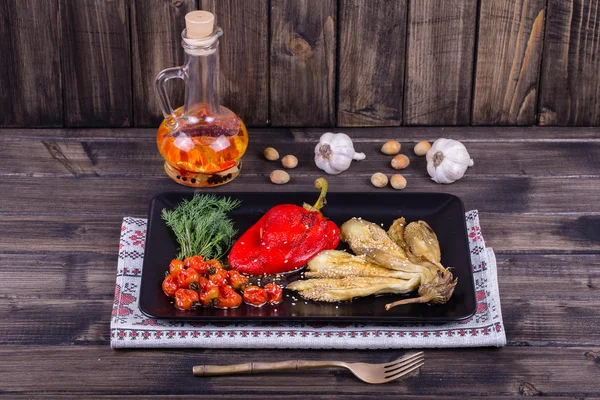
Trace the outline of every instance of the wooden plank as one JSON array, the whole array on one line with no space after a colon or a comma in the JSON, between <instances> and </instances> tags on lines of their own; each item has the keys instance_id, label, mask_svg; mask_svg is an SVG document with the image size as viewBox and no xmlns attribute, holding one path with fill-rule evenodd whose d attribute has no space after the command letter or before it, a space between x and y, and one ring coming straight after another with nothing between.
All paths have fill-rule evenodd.
<instances>
[{"instance_id":1,"label":"wooden plank","mask_svg":"<svg viewBox=\"0 0 600 400\"><path fill-rule=\"evenodd\" d=\"M100 228L92 227L89 231L61 238L60 233L69 231L69 226L78 223L76 230L90 227L89 222L71 218L64 223L49 219L21 219L25 223L31 223L36 229L42 226L43 221L50 222L47 237L26 238L18 248L0 248L0 262L11 267L0 270L0 290L7 299L22 299L69 300L85 298L91 300L112 300L117 258L118 228L119 220L112 224L99 224ZM510 253L511 249L502 246L501 250L495 247L503 306L508 303L512 314L518 312L519 300L524 299L535 302L535 308L559 307L546 301L551 300L555 302L588 299L597 300L600 286L600 259L597 254L548 254ZM24 279L13 271L26 271L33 275L43 275L44 279ZM13 232L19 227L15 221L11 224L2 224L3 228ZM485 231L485 236L497 241L492 232ZM571 244L568 237L563 237L567 247ZM563 320L556 320L557 324L566 325ZM562 236L554 234L555 238L560 240ZM511 314L506 314L507 323ZM62 225L62 232L56 225ZM25 229L30 234L33 229ZM77 242L73 246L71 240Z\"/></svg>"},{"instance_id":2,"label":"wooden plank","mask_svg":"<svg viewBox=\"0 0 600 400\"><path fill-rule=\"evenodd\" d=\"M164 176L163 161L151 137L141 140L108 141L84 139L80 141L33 140L9 141L0 146L0 176L24 175L37 177L58 176ZM550 176L555 177L600 176L597 159L600 154L600 142L540 142L534 145L530 142L507 142L500 146L495 142L474 142L465 144L475 161L475 166L467 171L469 176L483 175L504 176ZM273 145L282 155L293 154L299 159L298 167L291 174L318 174L314 161L314 143L296 142L288 132L274 133L253 134L244 161L243 174L248 175L264 174L281 167L280 162L269 162L262 157L262 149ZM378 151L383 141L355 142L356 149L366 153L366 159L352 165L351 170L355 174L369 175L379 171L391 174L397 172L390 167L391 157ZM401 173L425 181L426 161L424 157L417 157L412 150L414 143L402 141L402 153L409 157L411 165ZM14 158L14 154L26 154L27 157Z\"/></svg>"},{"instance_id":3,"label":"wooden plank","mask_svg":"<svg viewBox=\"0 0 600 400\"><path fill-rule=\"evenodd\" d=\"M63 44L62 48L65 109L65 121L67 126L130 126L132 119L131 85L130 30L128 15L130 0L80 0L76 1L60 0L61 16L61 25L63 29Z\"/></svg>"},{"instance_id":4,"label":"wooden plank","mask_svg":"<svg viewBox=\"0 0 600 400\"><path fill-rule=\"evenodd\" d=\"M133 77L133 104L135 125L156 127L162 122L163 118L154 90L154 80L157 74L163 69L183 64L184 52L180 44L182 31L185 27L185 14L196 9L196 0L188 0L173 1L167 0L134 0L131 9L132 55ZM169 84L167 88L173 106L177 107L183 104L184 86L182 81L177 80L173 84Z\"/></svg>"},{"instance_id":5,"label":"wooden plank","mask_svg":"<svg viewBox=\"0 0 600 400\"><path fill-rule=\"evenodd\" d=\"M236 399L261 400L265 399L264 395L258 394L238 394L232 395L228 393L214 393L204 394L201 393L192 395L154 395L150 394L140 395L127 395L127 399L139 400L154 399ZM356 394L346 393L344 397L334 396L329 396L330 399L335 399L339 400L346 399L364 399L366 394L362 393ZM94 399L108 400L121 399L124 397L117 395L105 395L94 393ZM386 394L381 397L378 394L378 398L387 398L398 399L415 397L412 395L392 395ZM484 396L488 400L495 400L506 399L514 395L507 395L505 396ZM305 397L300 393L286 395L286 399L304 399ZM61 399L80 399L79 395L61 394ZM439 400L440 396L419 396L419 400ZM564 396L544 396L544 400L564 400ZM56 397L52 394L48 395L36 393L35 397L43 399L52 398ZM462 395L461 397L467 399L480 399L482 395ZM23 395L10 396L14 399L22 399L31 400L31 396ZM597 400L600 398L586 396L585 400Z\"/></svg>"},{"instance_id":6,"label":"wooden plank","mask_svg":"<svg viewBox=\"0 0 600 400\"><path fill-rule=\"evenodd\" d=\"M0 182L0 214L12 214L71 215L76 209L79 214L90 215L146 215L148 203L152 196L161 192L172 190L189 190L166 177L146 177L135 179L128 177L80 177L66 178L46 177L42 179L18 176L3 178ZM543 177L536 178L524 177L506 177L468 176L450 185L441 186L432 182L424 173L420 176L409 176L406 192L445 192L459 196L467 209L480 208L484 211L498 213L522 213L545 214L553 213L576 214L585 214L593 219L600 213L600 203L596 202L600 185L600 177L586 177L578 179ZM213 193L260 192L301 192L314 193L314 181L319 174L292 174L290 183L285 185L275 185L270 182L268 176L271 170L255 175L243 175L226 185L211 189ZM365 192L374 193L395 192L390 186L380 189L373 187L369 179L372 173L358 174L351 168L349 172L335 177L328 177L330 192ZM73 201L77 202L77 208L73 207Z\"/></svg>"},{"instance_id":7,"label":"wooden plank","mask_svg":"<svg viewBox=\"0 0 600 400\"><path fill-rule=\"evenodd\" d=\"M4 239L0 246L0 251L4 254L16 254L29 253L40 254L48 252L73 252L73 257L78 253L99 253L114 256L113 263L117 261L117 254L119 250L119 242L120 232L123 216L84 217L76 216L66 218L62 217L37 217L3 216L0 225L5 229L0 235ZM70 262L68 256L63 262ZM113 269L112 273L116 271L116 263Z\"/></svg>"},{"instance_id":8,"label":"wooden plank","mask_svg":"<svg viewBox=\"0 0 600 400\"><path fill-rule=\"evenodd\" d=\"M479 126L457 127L413 126L411 127L378 127L375 132L373 128L297 128L291 130L296 140L300 142L305 141L317 143L322 134L329 131L347 133L356 142L370 142L379 141L383 142L392 139L403 141L411 141L415 144L420 141L425 140L432 142L441 137L451 138L465 143L472 142L525 142L534 143L558 141L600 141L600 135L597 128L585 127L570 128L562 127L541 127L537 126L529 127L483 127Z\"/></svg>"},{"instance_id":9,"label":"wooden plank","mask_svg":"<svg viewBox=\"0 0 600 400\"><path fill-rule=\"evenodd\" d=\"M271 121L274 126L333 126L335 121L335 65L336 43L335 25L336 21L336 0L271 0L271 25L270 108Z\"/></svg>"},{"instance_id":10,"label":"wooden plank","mask_svg":"<svg viewBox=\"0 0 600 400\"><path fill-rule=\"evenodd\" d=\"M31 248L27 251L0 253L0 263L11 267L0 269L0 289L6 299L21 299L68 300L114 300L114 293L115 277L118 258L118 238L115 234L115 230L118 225L114 223L112 231L106 239L102 239L98 234L92 235L101 240L104 244L94 246L99 252L85 252L80 250L66 249L64 242L59 239L50 240L56 247L46 245L44 250L37 248ZM26 271L29 276L43 276L43 279L22 279L22 275L14 271ZM57 237L53 231L49 236ZM103 231L111 232L111 228ZM81 234L87 238L86 234Z\"/></svg>"},{"instance_id":11,"label":"wooden plank","mask_svg":"<svg viewBox=\"0 0 600 400\"><path fill-rule=\"evenodd\" d=\"M243 393L233 395L229 393L209 393L207 394L199 393L192 395L155 395L151 394L137 395L127 395L127 399L139 400L154 399L209 399L234 399L263 400L265 395L252 393L252 394ZM336 400L349 399L364 399L367 394L363 393L347 393L342 397L331 395L327 398ZM94 393L94 399L109 400L122 399L122 395L107 395ZM378 395L378 398L389 398L393 399L402 398L413 398L413 395L394 395L386 393L382 395ZM301 392L293 394L286 394L286 399L298 400L306 398ZM484 396L488 400L494 400L507 399L514 396L513 394L502 396ZM80 395L61 394L60 399L80 399ZM544 400L565 400L565 396L544 396ZM439 400L440 396L418 396L420 400ZM36 393L35 397L44 399L49 398L54 399L56 396L52 394L47 395ZM11 398L16 399L32 400L28 395L12 395ZM463 395L460 397L468 399L480 399L482 395ZM600 398L587 396L586 395L585 400L598 400ZM366 386L362 390L367 391Z\"/></svg>"},{"instance_id":12,"label":"wooden plank","mask_svg":"<svg viewBox=\"0 0 600 400\"><path fill-rule=\"evenodd\" d=\"M549 299L578 298L586 297L595 299L599 299L600 279L600 257L596 254L533 254L511 253L505 246L501 246L506 250L500 250L496 255L498 269L500 293L503 305L508 298L540 298L545 297ZM487 230L483 235L488 236ZM570 240L564 236L566 241ZM551 287L551 292L547 289Z\"/></svg>"},{"instance_id":13,"label":"wooden plank","mask_svg":"<svg viewBox=\"0 0 600 400\"><path fill-rule=\"evenodd\" d=\"M88 292L88 281L77 282L76 277L71 277L72 284L62 284L66 291L70 289L71 293L64 293L68 298L61 300L51 300L37 292L37 298L22 299L18 298L0 298L1 309L0 314L5 321L0 323L0 343L5 346L25 343L34 344L56 345L75 344L107 344L110 340L110 327L111 311L114 300L115 284L115 276L113 276L113 283L104 288L112 298L102 300L84 299ZM17 292L13 289L7 293L12 297ZM112 272L116 274L116 263ZM73 297L79 293L79 299ZM58 282L48 282L48 284L55 284ZM78 283L81 289L77 289ZM35 293L27 293L31 296Z\"/></svg>"},{"instance_id":14,"label":"wooden plank","mask_svg":"<svg viewBox=\"0 0 600 400\"><path fill-rule=\"evenodd\" d=\"M235 112L248 126L266 126L269 121L269 78L268 74L269 64L268 34L269 28L269 6L267 0L201 0L202 8L215 14L216 22L224 31L219 48L220 64L220 83L221 103Z\"/></svg>"},{"instance_id":15,"label":"wooden plank","mask_svg":"<svg viewBox=\"0 0 600 400\"><path fill-rule=\"evenodd\" d=\"M150 394L138 395L127 395L127 399L139 400L154 399L235 399L261 400L265 399L264 395L258 394L246 394L214 393L204 394L200 393L192 395L181 395L177 394L171 395L154 395ZM367 394L363 393L348 393L341 397L332 395L327 398L332 399L341 400L344 399L364 399ZM94 393L94 399L107 400L122 399L123 397L119 395L106 395ZM378 398L387 398L396 399L413 398L413 395L396 395L386 394L382 397L378 395ZM307 398L300 393L293 394L287 394L285 398L295 400ZM508 395L504 396L484 396L488 400L494 400L507 399L514 395ZM44 399L54 399L56 396L52 394L47 395L36 393L34 397ZM61 394L60 399L80 399L79 395ZM439 400L440 396L419 396L419 400ZM544 400L564 400L564 396L544 396ZM10 398L19 399L32 400L28 395L14 395ZM482 395L461 395L462 398L469 399L480 399ZM597 400L600 398L586 396L585 400Z\"/></svg>"},{"instance_id":16,"label":"wooden plank","mask_svg":"<svg viewBox=\"0 0 600 400\"><path fill-rule=\"evenodd\" d=\"M404 105L404 123L410 125L466 125L470 123L470 116L473 60L475 47L477 0L458 0L454 1L436 0L411 0L409 5L406 74Z\"/></svg>"},{"instance_id":17,"label":"wooden plank","mask_svg":"<svg viewBox=\"0 0 600 400\"><path fill-rule=\"evenodd\" d=\"M316 144L323 133L330 131L348 133L356 143L364 142L368 143L383 142L392 139L415 144L423 139L431 142L440 137L448 137L467 143L506 143L527 142L533 146L545 142L556 142L573 143L584 142L595 143L600 142L600 136L596 127L542 127L538 126L526 127L513 126L501 127L474 126L468 127L389 127L367 128L301 128L297 129L281 128L252 128L248 134L257 141L283 141L287 142L291 139L299 143L310 142ZM156 137L156 129L134 128L58 129L26 129L12 128L10 129L0 129L0 142L4 143L12 141L30 140L51 141L84 141L88 142L154 141ZM402 152L409 152L413 150L404 148Z\"/></svg>"},{"instance_id":18,"label":"wooden plank","mask_svg":"<svg viewBox=\"0 0 600 400\"><path fill-rule=\"evenodd\" d=\"M533 125L536 121L536 113L539 73L543 47L543 43L546 0L483 0L480 5L479 28L472 120L473 124L486 125Z\"/></svg>"},{"instance_id":19,"label":"wooden plank","mask_svg":"<svg viewBox=\"0 0 600 400\"><path fill-rule=\"evenodd\" d=\"M119 210L113 211L100 209L95 216L82 207L75 208L71 207L71 213L67 215L25 215L3 215L0 221L0 251L7 254L20 253L55 252L84 252L114 255L118 252L119 231L123 215L128 215L146 218L149 199L141 198L140 201L128 201L124 199L125 204ZM509 260L521 253L528 254L545 254L549 253L562 254L595 254L600 252L600 216L525 215L512 213L494 214L483 211L480 218L485 239L488 246L493 248L504 259ZM117 208L109 203L108 208ZM510 260L503 263L511 266ZM55 203L47 207L57 207Z\"/></svg>"},{"instance_id":20,"label":"wooden plank","mask_svg":"<svg viewBox=\"0 0 600 400\"><path fill-rule=\"evenodd\" d=\"M551 253L570 253L574 252L591 253L597 253L600 248L600 216L574 216L499 214L489 214L487 206L479 205L483 212L480 213L480 220L487 246L498 252L507 252L512 255L516 252Z\"/></svg>"},{"instance_id":21,"label":"wooden plank","mask_svg":"<svg viewBox=\"0 0 600 400\"><path fill-rule=\"evenodd\" d=\"M596 0L549 0L541 80L538 112L540 125L600 125L600 54L600 2Z\"/></svg>"},{"instance_id":22,"label":"wooden plank","mask_svg":"<svg viewBox=\"0 0 600 400\"><path fill-rule=\"evenodd\" d=\"M507 340L514 345L569 346L577 345L600 346L599 336L590 333L589 327L600 325L600 314L589 305L593 304L600 307L600 302L597 295L589 299L565 300L548 299L544 300L531 300L525 297L517 298L501 298L503 318L506 330ZM560 285L558 278L552 286Z\"/></svg>"},{"instance_id":23,"label":"wooden plank","mask_svg":"<svg viewBox=\"0 0 600 400\"><path fill-rule=\"evenodd\" d=\"M340 0L340 11L339 66L337 126L391 126L400 125L402 121L402 105L404 86L404 74L407 1L403 0Z\"/></svg>"},{"instance_id":24,"label":"wooden plank","mask_svg":"<svg viewBox=\"0 0 600 400\"><path fill-rule=\"evenodd\" d=\"M80 282L81 290L76 289L76 282L70 285L59 282L65 289L65 299L54 299L38 294L37 298L32 297L32 293L25 293L31 297L17 296L21 292L14 289L9 292L12 298L0 298L0 345L47 345L108 344L110 340L110 323L115 285L115 267L111 269L112 283L103 288L111 298L99 300L88 298L90 282ZM552 347L563 346L600 346L600 331L587 329L600 323L600 318L597 311L600 304L598 297L587 299L530 299L526 297L518 298L502 298L502 309L508 343L515 345L546 346ZM558 279L552 285L560 285ZM52 325L52 330L43 329ZM142 325L139 330L146 330ZM197 328L202 330L202 325Z\"/></svg>"},{"instance_id":25,"label":"wooden plank","mask_svg":"<svg viewBox=\"0 0 600 400\"><path fill-rule=\"evenodd\" d=\"M539 395L580 397L599 396L599 389L597 383L598 368L597 347L556 348L524 347L508 347L499 351L475 349L441 349L425 351L426 363L419 373L409 378L384 385L365 385L347 371L332 369L282 372L273 375L273 379L260 379L259 387L255 375L236 375L224 377L195 378L191 372L191 366L198 364L223 364L244 361L266 361L307 358L305 350L266 350L256 351L226 349L222 350L180 350L158 351L140 349L136 351L113 351L105 345L87 346L23 346L0 349L3 362L0 366L1 383L5 394L64 394L94 395L98 393L118 395L143 394L155 395L186 394L202 395L212 399L216 395L236 397L260 394L265 397L306 398L326 397L340 399L359 394L367 397L394 398L401 396L443 396L460 397L464 395L479 396L516 396L535 393ZM344 350L333 351L319 350L310 353L310 359L321 360L339 359L354 362L385 362L394 359L399 353L390 354L389 350L352 351ZM132 369L136 372L132 381Z\"/></svg>"},{"instance_id":26,"label":"wooden plank","mask_svg":"<svg viewBox=\"0 0 600 400\"><path fill-rule=\"evenodd\" d=\"M115 142L84 142L68 141L64 142L50 141L15 141L7 142L4 148L8 154L18 154L14 152L24 151L29 161L22 159L15 159L12 163L0 161L0 175L23 175L40 177L45 176L64 176L111 175L136 176L144 175L157 176L164 176L163 160L158 151L154 141L148 140L143 142L135 141ZM127 160L119 157L126 154ZM0 150L1 155L4 150Z\"/></svg>"},{"instance_id":27,"label":"wooden plank","mask_svg":"<svg viewBox=\"0 0 600 400\"><path fill-rule=\"evenodd\" d=\"M0 142L28 140L55 141L97 141L120 142L143 141L156 141L156 128L104 128L82 129L77 128L53 129L26 129L12 128L10 129L0 129ZM271 128L267 129L253 128L251 131L252 135L270 135L276 137L282 135L287 135L292 138L291 130L285 128ZM585 139L588 137L587 128L578 128L583 130L581 134L581 139ZM555 129L563 130L567 128L552 128ZM577 138L578 136L575 132L573 137Z\"/></svg>"},{"instance_id":28,"label":"wooden plank","mask_svg":"<svg viewBox=\"0 0 600 400\"><path fill-rule=\"evenodd\" d=\"M0 105L0 126L25 126L29 127L44 126L48 127L61 126L63 122L62 83L60 67L60 26L56 22L58 14L58 0L45 1L42 7L37 0L7 0L0 3L0 13L3 17L3 21L0 25L0 35L2 39L0 63Z\"/></svg>"}]
</instances>

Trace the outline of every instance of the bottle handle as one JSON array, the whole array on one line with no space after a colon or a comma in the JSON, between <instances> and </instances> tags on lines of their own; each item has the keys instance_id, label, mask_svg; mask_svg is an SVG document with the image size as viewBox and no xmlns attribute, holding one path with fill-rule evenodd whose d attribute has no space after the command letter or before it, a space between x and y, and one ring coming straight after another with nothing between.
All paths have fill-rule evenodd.
<instances>
[{"instance_id":1,"label":"bottle handle","mask_svg":"<svg viewBox=\"0 0 600 400\"><path fill-rule=\"evenodd\" d=\"M181 65L176 67L168 68L161 71L157 76L154 83L156 93L158 97L160 107L165 119L166 120L172 123L175 121L176 117L169 98L165 88L165 83L169 80L175 78L181 79L185 81L185 70Z\"/></svg>"}]
</instances>

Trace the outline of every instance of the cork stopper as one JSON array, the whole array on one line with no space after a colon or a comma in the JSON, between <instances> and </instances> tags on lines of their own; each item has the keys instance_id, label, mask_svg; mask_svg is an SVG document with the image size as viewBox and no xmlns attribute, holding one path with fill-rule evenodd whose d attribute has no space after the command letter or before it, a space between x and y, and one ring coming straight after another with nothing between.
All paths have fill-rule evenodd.
<instances>
[{"instance_id":1,"label":"cork stopper","mask_svg":"<svg viewBox=\"0 0 600 400\"><path fill-rule=\"evenodd\" d=\"M209 36L213 33L214 21L214 15L207 11L198 10L200 11L193 11L186 14L185 18L187 35L189 38L198 39L204 38Z\"/></svg>"}]
</instances>

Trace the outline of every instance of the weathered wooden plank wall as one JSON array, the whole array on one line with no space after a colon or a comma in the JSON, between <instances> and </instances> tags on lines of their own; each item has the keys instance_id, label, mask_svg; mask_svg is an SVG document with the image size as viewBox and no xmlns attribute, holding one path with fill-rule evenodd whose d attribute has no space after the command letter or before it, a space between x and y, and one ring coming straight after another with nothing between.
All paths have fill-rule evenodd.
<instances>
[{"instance_id":1,"label":"weathered wooden plank wall","mask_svg":"<svg viewBox=\"0 0 600 400\"><path fill-rule=\"evenodd\" d=\"M133 98L134 120L136 126L158 126L163 118L154 91L153 77L163 69L182 64L184 59L183 53L177 44L181 39L181 32L185 27L184 17L186 13L197 9L197 0L168 1L160 0L134 0L131 9L132 56L133 78ZM166 85L174 106L183 104L184 87L182 81L175 81Z\"/></svg>"},{"instance_id":2,"label":"weathered wooden plank wall","mask_svg":"<svg viewBox=\"0 0 600 400\"><path fill-rule=\"evenodd\" d=\"M60 0L60 23L62 30L62 61L64 109L64 117L67 126L81 127L86 126L131 126L133 110L131 98L131 64L129 13L130 0ZM36 69L34 56L30 68ZM45 2L39 3L35 7L44 7Z\"/></svg>"},{"instance_id":3,"label":"weathered wooden plank wall","mask_svg":"<svg viewBox=\"0 0 600 400\"><path fill-rule=\"evenodd\" d=\"M541 97L538 105L541 125L600 125L600 0L548 0L548 14L546 28L545 51L542 72Z\"/></svg>"},{"instance_id":4,"label":"weathered wooden plank wall","mask_svg":"<svg viewBox=\"0 0 600 400\"><path fill-rule=\"evenodd\" d=\"M21 126L53 127L63 125L63 109L60 64L60 26L56 24L58 12L58 0L48 0L43 7L37 7L39 0L9 0L0 2L0 36L2 40L0 46L2 56L0 58L0 127Z\"/></svg>"},{"instance_id":5,"label":"weathered wooden plank wall","mask_svg":"<svg viewBox=\"0 0 600 400\"><path fill-rule=\"evenodd\" d=\"M543 47L543 35L546 0L531 0L522 2L511 0L481 0L481 9L479 19L479 30L472 120L473 124L492 125L530 125L535 123L540 64Z\"/></svg>"},{"instance_id":6,"label":"weathered wooden plank wall","mask_svg":"<svg viewBox=\"0 0 600 400\"><path fill-rule=\"evenodd\" d=\"M401 125L404 87L405 57L405 43L407 0L341 0L339 4L340 9L339 68L339 83L337 120L338 126L386 126Z\"/></svg>"},{"instance_id":7,"label":"weathered wooden plank wall","mask_svg":"<svg viewBox=\"0 0 600 400\"><path fill-rule=\"evenodd\" d=\"M218 23L226 31L220 42L220 89L223 104L236 112L246 124L254 126L266 126L269 122L269 43L268 39L269 29L269 0L201 0L201 8L213 12Z\"/></svg>"},{"instance_id":8,"label":"weathered wooden plank wall","mask_svg":"<svg viewBox=\"0 0 600 400\"><path fill-rule=\"evenodd\" d=\"M183 53L179 43L185 13L198 7L212 11L225 32L220 53L222 103L238 113L251 126L369 126L430 125L600 125L600 0L328 0L7 0L0 3L2 42L0 46L0 127L101 127L157 126L162 118L153 91L153 79L161 69L182 63ZM168 84L174 105L182 104L183 83L178 81Z\"/></svg>"},{"instance_id":9,"label":"weathered wooden plank wall","mask_svg":"<svg viewBox=\"0 0 600 400\"><path fill-rule=\"evenodd\" d=\"M409 6L408 29L406 88L404 103L404 120L407 125L467 125L470 121L472 82L472 73L476 31L477 7L477 0L457 0L453 1L435 0L412 0Z\"/></svg>"},{"instance_id":10,"label":"weathered wooden plank wall","mask_svg":"<svg viewBox=\"0 0 600 400\"><path fill-rule=\"evenodd\" d=\"M335 77L336 37L335 26L337 18L336 2L332 0L271 0L271 17L272 21L271 36L270 110L272 123L278 126L332 126L335 121Z\"/></svg>"}]
</instances>

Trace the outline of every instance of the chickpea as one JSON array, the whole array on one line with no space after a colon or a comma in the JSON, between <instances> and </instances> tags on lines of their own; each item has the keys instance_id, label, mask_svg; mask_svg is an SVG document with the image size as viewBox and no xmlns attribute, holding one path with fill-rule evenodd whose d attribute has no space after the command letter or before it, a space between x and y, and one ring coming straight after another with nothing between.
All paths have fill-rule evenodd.
<instances>
[{"instance_id":1,"label":"chickpea","mask_svg":"<svg viewBox=\"0 0 600 400\"><path fill-rule=\"evenodd\" d=\"M394 155L399 153L401 149L401 145L398 141L394 140L390 140L383 145L381 149L382 152L387 155Z\"/></svg>"},{"instance_id":2,"label":"chickpea","mask_svg":"<svg viewBox=\"0 0 600 400\"><path fill-rule=\"evenodd\" d=\"M403 169L407 167L410 163L410 161L407 156L400 154L401 155L397 155L392 159L391 164L391 166L395 169Z\"/></svg>"},{"instance_id":3,"label":"chickpea","mask_svg":"<svg viewBox=\"0 0 600 400\"><path fill-rule=\"evenodd\" d=\"M290 181L290 177L288 173L282 170L275 170L271 172L270 177L271 182L275 184L285 184Z\"/></svg>"},{"instance_id":4,"label":"chickpea","mask_svg":"<svg viewBox=\"0 0 600 400\"><path fill-rule=\"evenodd\" d=\"M414 146L414 153L418 156L425 156L428 151L432 146L431 145L428 141L421 141Z\"/></svg>"},{"instance_id":5,"label":"chickpea","mask_svg":"<svg viewBox=\"0 0 600 400\"><path fill-rule=\"evenodd\" d=\"M406 187L407 183L406 179L400 174L393 174L390 180L391 186L395 189L403 189Z\"/></svg>"},{"instance_id":6,"label":"chickpea","mask_svg":"<svg viewBox=\"0 0 600 400\"><path fill-rule=\"evenodd\" d=\"M380 187L378 188L385 187L388 183L388 179L386 175L378 172L378 173L373 174L371 178L371 183L376 187Z\"/></svg>"},{"instance_id":7,"label":"chickpea","mask_svg":"<svg viewBox=\"0 0 600 400\"><path fill-rule=\"evenodd\" d=\"M290 169L295 168L298 164L298 159L293 155L287 155L282 158L282 165L286 168Z\"/></svg>"},{"instance_id":8,"label":"chickpea","mask_svg":"<svg viewBox=\"0 0 600 400\"><path fill-rule=\"evenodd\" d=\"M270 161L274 161L279 159L279 155L278 151L275 148L269 147L265 149L263 153L265 158Z\"/></svg>"}]
</instances>

